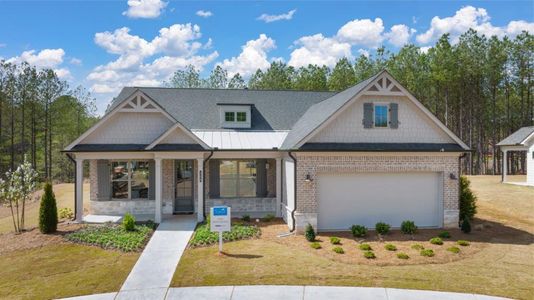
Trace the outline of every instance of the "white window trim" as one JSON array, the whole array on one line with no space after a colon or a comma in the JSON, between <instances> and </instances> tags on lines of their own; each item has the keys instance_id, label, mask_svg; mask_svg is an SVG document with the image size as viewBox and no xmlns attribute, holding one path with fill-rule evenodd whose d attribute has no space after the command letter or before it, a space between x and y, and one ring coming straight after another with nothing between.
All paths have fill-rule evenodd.
<instances>
[{"instance_id":1,"label":"white window trim","mask_svg":"<svg viewBox=\"0 0 534 300\"><path fill-rule=\"evenodd\" d=\"M373 102L373 128L378 129L389 129L390 127L390 115L389 117L390 111L390 107L389 103L385 102ZM386 106L387 110L386 117L386 126L380 127L375 126L375 120L376 112L375 107L377 106Z\"/></svg>"},{"instance_id":2,"label":"white window trim","mask_svg":"<svg viewBox=\"0 0 534 300\"><path fill-rule=\"evenodd\" d=\"M133 200L131 196L132 192L131 188L132 186L132 161L143 161L149 163L149 160L137 159L131 159L133 160L125 159L115 159L117 160L111 160L110 163L111 168L113 166L113 162L122 162L126 161L127 163L128 179L126 180L113 180L111 173L110 176L110 181L111 197L110 197L112 201L130 201L141 200L139 201L146 200L151 200L149 195L148 193L147 198L134 198ZM113 182L128 182L128 198L113 198ZM150 190L150 179L149 180L149 187L148 187ZM149 173L149 179L150 175Z\"/></svg>"},{"instance_id":3,"label":"white window trim","mask_svg":"<svg viewBox=\"0 0 534 300\"><path fill-rule=\"evenodd\" d=\"M256 179L257 177L257 160L255 159L222 159L219 161L229 161L236 162L237 164L237 168L236 177L237 175L236 184L236 196L222 197L224 196L219 195L221 199L231 199L252 198L257 198L257 196L256 195L252 196L239 196L240 188L240 179L239 162L246 162L253 161L255 165L256 169ZM219 191L220 189L220 183L221 185L220 178L220 170L219 173ZM256 183L256 190L257 188L257 181ZM219 163L219 167L220 169L220 165Z\"/></svg>"},{"instance_id":4,"label":"white window trim","mask_svg":"<svg viewBox=\"0 0 534 300\"><path fill-rule=\"evenodd\" d=\"M222 128L251 128L251 107L247 105L246 106L238 105L233 105L235 106L229 105L227 106L223 104L220 108L220 119ZM246 121L237 121L237 113L244 112L246 115ZM234 114L234 122L227 122L225 116L227 112Z\"/></svg>"}]
</instances>

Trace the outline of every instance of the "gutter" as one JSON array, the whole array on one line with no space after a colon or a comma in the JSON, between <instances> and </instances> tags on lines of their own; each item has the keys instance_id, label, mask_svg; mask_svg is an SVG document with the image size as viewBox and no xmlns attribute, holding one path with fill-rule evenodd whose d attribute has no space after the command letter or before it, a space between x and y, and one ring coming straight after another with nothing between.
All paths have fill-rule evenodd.
<instances>
[{"instance_id":1,"label":"gutter","mask_svg":"<svg viewBox=\"0 0 534 300\"><path fill-rule=\"evenodd\" d=\"M77 178L76 179L77 169L76 162L73 158L71 154L67 152L65 152L66 155L69 159L74 165L74 171L75 169L74 175L75 183L74 181L75 186L74 187L74 196L75 194L74 201L74 216L78 215L77 214L76 196L77 194L77 186L76 182Z\"/></svg>"},{"instance_id":2,"label":"gutter","mask_svg":"<svg viewBox=\"0 0 534 300\"><path fill-rule=\"evenodd\" d=\"M288 155L293 159L294 165L294 207L292 211L291 212L292 224L292 228L289 232L294 232L296 228L295 213L297 209L297 160L295 156L293 155L292 151L288 151Z\"/></svg>"},{"instance_id":3,"label":"gutter","mask_svg":"<svg viewBox=\"0 0 534 300\"><path fill-rule=\"evenodd\" d=\"M206 220L206 214L205 205L206 201L205 184L206 178L205 173L206 165L210 158L213 156L214 152L215 151L211 150L210 153L206 159L204 160L202 170L202 176L203 194L204 192L203 199L203 210L202 212L204 220Z\"/></svg>"}]
</instances>

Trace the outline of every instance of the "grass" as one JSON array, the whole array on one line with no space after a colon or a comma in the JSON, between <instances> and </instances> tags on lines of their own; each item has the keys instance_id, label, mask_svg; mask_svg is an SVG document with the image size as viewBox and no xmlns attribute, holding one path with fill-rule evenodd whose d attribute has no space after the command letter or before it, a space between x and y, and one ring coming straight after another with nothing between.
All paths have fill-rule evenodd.
<instances>
[{"instance_id":1,"label":"grass","mask_svg":"<svg viewBox=\"0 0 534 300\"><path fill-rule=\"evenodd\" d=\"M53 188L56 198L58 210L65 207L71 208L74 211L74 184L64 183L66 184L57 184L53 186ZM42 191L37 191L34 196L34 200L26 204L25 214L26 213L25 219L26 227L28 229L38 226L39 201ZM0 206L0 234L13 231L13 226L11 213L9 208ZM84 206L87 210L89 206L89 184L84 184L83 193L84 191Z\"/></svg>"},{"instance_id":2,"label":"grass","mask_svg":"<svg viewBox=\"0 0 534 300\"><path fill-rule=\"evenodd\" d=\"M98 293L118 291L138 258L139 253L123 253L116 251L109 251L94 247L72 244L56 244L28 250L10 252L0 257L0 298L7 299L51 299Z\"/></svg>"},{"instance_id":3,"label":"grass","mask_svg":"<svg viewBox=\"0 0 534 300\"><path fill-rule=\"evenodd\" d=\"M420 259L430 261L446 254L460 258L450 262L446 261L442 263L381 266L377 265L344 263L325 255L319 255L319 250L312 249L308 246L302 249L264 238L240 241L225 244L226 256L216 256L217 248L213 246L186 250L174 275L171 286L241 285L256 284L364 286L419 289L485 294L523 299L530 299L534 293L534 247L533 242L534 222L530 223L532 218L534 191L530 188L499 184L498 176L470 177L473 187L479 198L479 213L477 223L489 223L497 234L486 238L488 232L475 230L469 235L453 234L454 242L461 237L482 245L479 251L469 256L463 256L471 247L462 248L461 253L455 254L443 249L443 253L432 258L420 256L417 250L407 249L416 253L407 260L397 258L395 253L389 252L395 260L408 263ZM348 256L346 254L335 256L341 259ZM487 188L492 192L478 193ZM379 256L373 263L379 262L383 257ZM347 253L353 248L346 248ZM329 250L332 256L337 255Z\"/></svg>"},{"instance_id":4,"label":"grass","mask_svg":"<svg viewBox=\"0 0 534 300\"><path fill-rule=\"evenodd\" d=\"M136 225L133 231L128 231L119 225L105 225L103 226L93 225L91 226L87 226L75 232L66 235L66 239L73 242L98 246L105 249L116 249L127 252L138 251L142 249L145 243L151 234L153 230L151 227L143 225Z\"/></svg>"}]
</instances>

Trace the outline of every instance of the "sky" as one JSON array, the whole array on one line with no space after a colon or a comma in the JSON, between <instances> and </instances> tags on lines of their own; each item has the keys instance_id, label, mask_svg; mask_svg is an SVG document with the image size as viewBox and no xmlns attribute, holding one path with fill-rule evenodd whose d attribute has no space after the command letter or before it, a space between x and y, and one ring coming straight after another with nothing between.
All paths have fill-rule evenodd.
<instances>
[{"instance_id":1,"label":"sky","mask_svg":"<svg viewBox=\"0 0 534 300\"><path fill-rule=\"evenodd\" d=\"M232 75L238 72L246 79L259 68L266 69L272 61L280 60L294 67L316 64L332 67L339 58L346 57L353 59L361 55L372 55L377 48L383 45L392 52L409 43L419 46L422 51L427 51L443 33L449 33L454 44L462 33L471 28L487 35L508 36L512 38L524 30L534 33L534 1L282 1L165 1L161 0L67 1L0 1L0 59L16 63L25 61L39 68L53 68L61 78L68 81L71 86L84 85L97 100L98 114L102 113L111 99L125 86L159 86L177 70L193 64L205 76L217 65L223 66Z\"/></svg>"}]
</instances>

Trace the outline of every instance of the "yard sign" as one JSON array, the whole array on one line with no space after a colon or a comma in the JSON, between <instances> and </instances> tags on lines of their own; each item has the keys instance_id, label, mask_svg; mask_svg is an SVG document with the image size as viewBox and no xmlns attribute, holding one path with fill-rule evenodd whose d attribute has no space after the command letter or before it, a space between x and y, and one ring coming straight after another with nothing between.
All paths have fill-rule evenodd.
<instances>
[{"instance_id":1,"label":"yard sign","mask_svg":"<svg viewBox=\"0 0 534 300\"><path fill-rule=\"evenodd\" d=\"M227 206L215 206L210 209L210 231L215 232L219 232L219 252L222 252L222 242L223 238L222 236L224 231L231 231L231 208Z\"/></svg>"}]
</instances>

